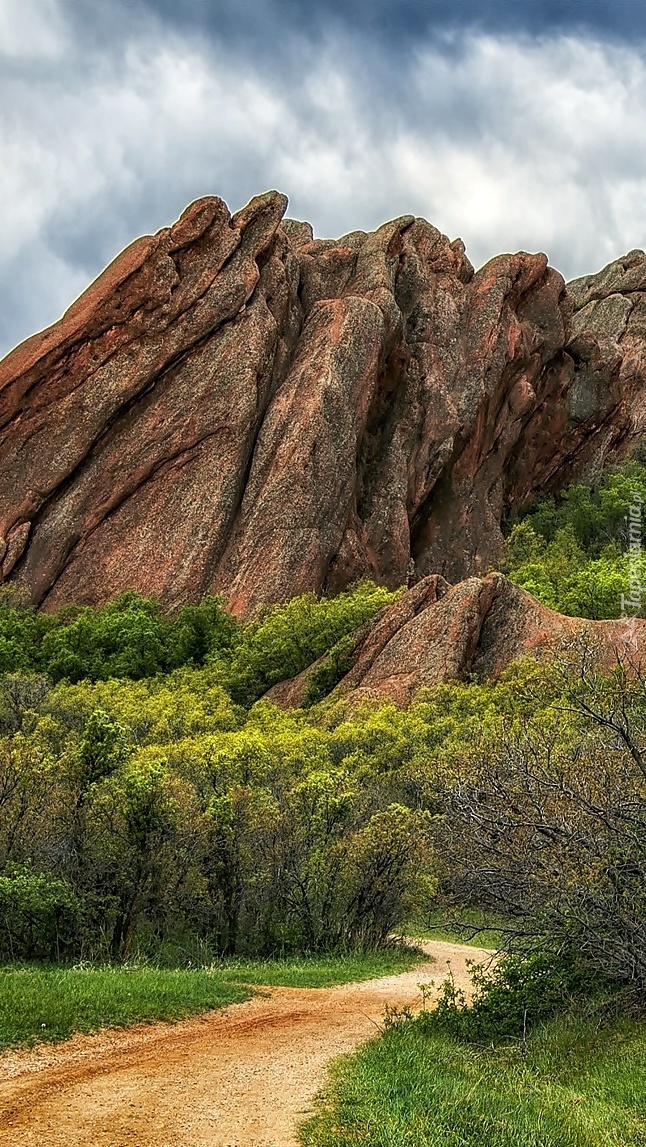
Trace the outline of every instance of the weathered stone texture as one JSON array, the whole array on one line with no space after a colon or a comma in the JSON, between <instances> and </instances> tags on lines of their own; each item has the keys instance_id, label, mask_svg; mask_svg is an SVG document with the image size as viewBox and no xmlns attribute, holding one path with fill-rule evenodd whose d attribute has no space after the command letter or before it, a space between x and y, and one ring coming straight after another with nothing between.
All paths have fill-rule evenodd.
<instances>
[{"instance_id":1,"label":"weathered stone texture","mask_svg":"<svg viewBox=\"0 0 646 1147\"><path fill-rule=\"evenodd\" d=\"M129 587L159 597L166 606L221 591L239 615L306 590L334 592L363 575L392 586L438 573L453 581L488 572L501 553L500 519L600 464L611 450L628 445L646 426L646 256L639 251L568 288L542 255L498 256L475 274L459 239L451 242L426 221L406 215L369 234L356 232L337 240L314 240L309 225L283 219L286 197L270 191L233 216L217 197L194 202L174 226L131 244L53 327L22 344L0 364L0 569L48 609L70 602L99 602Z\"/></svg>"}]
</instances>

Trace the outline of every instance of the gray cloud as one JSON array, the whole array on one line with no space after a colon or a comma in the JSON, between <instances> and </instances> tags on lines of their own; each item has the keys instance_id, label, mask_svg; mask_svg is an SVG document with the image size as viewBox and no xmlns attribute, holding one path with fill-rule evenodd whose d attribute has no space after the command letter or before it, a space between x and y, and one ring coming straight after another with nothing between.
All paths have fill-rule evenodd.
<instances>
[{"instance_id":1,"label":"gray cloud","mask_svg":"<svg viewBox=\"0 0 646 1147\"><path fill-rule=\"evenodd\" d=\"M172 8L186 18L171 20L161 2L124 7L114 0L110 25L100 23L98 5L40 0L5 0L0 16L2 125L0 129L0 185L5 215L0 259L0 347L5 349L55 317L116 252L137 234L166 225L196 195L220 193L234 208L272 185L291 195L290 214L311 219L318 234L338 234L408 212L423 214L452 236L461 233L476 264L505 249L547 249L553 263L569 276L592 270L625 250L643 244L646 177L646 52L642 45L554 31L535 36L437 26L390 52L380 39L336 20L320 21L315 36L295 18L285 33L281 54L251 49L243 37L227 36L227 20L206 35L207 19L188 12L206 0L189 0ZM258 8L268 19L276 4ZM298 14L297 2L279 8Z\"/></svg>"},{"instance_id":2,"label":"gray cloud","mask_svg":"<svg viewBox=\"0 0 646 1147\"><path fill-rule=\"evenodd\" d=\"M265 55L270 44L273 56L281 56L294 33L314 38L326 33L330 26L384 41L390 53L419 39L458 28L484 32L533 35L549 33L593 34L606 40L633 40L646 35L646 11L642 0L544 0L351 0L243 0L111 0L109 8L100 0L64 0L78 27L91 35L99 26L108 36L116 15L120 23L153 17L184 32L194 29L228 43L256 45Z\"/></svg>"}]
</instances>

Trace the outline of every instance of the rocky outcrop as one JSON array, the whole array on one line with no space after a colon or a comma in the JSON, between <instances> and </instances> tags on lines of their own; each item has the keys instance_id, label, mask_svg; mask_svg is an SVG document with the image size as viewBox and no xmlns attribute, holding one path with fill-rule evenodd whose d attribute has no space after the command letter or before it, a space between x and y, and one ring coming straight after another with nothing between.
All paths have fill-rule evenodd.
<instances>
[{"instance_id":1,"label":"rocky outcrop","mask_svg":"<svg viewBox=\"0 0 646 1147\"><path fill-rule=\"evenodd\" d=\"M599 621L568 617L549 609L497 572L483 578L471 577L453 586L435 575L425 579L356 633L349 659L354 663L332 693L332 699L344 699L353 704L368 700L391 701L403 706L412 702L422 688L430 688L444 682L494 678L515 661L528 656L540 659L588 650L598 665L609 668L619 660L640 668L646 658L646 621L635 619ZM300 706L306 698L308 681L318 662L291 681L278 684L266 695L268 700L285 707Z\"/></svg>"},{"instance_id":2,"label":"rocky outcrop","mask_svg":"<svg viewBox=\"0 0 646 1147\"><path fill-rule=\"evenodd\" d=\"M223 201L211 197L192 204L175 225L129 246L53 327L27 341L0 363L0 568L47 608L106 599L129 587L159 597L166 606L221 591L239 615L306 590L333 592L364 575L393 587L437 572L453 581L491 569L501 550L500 519L596 465L613 449L627 445L644 427L644 300L646 256L638 252L569 290L543 255L504 255L474 273L459 239L451 242L427 222L407 215L370 234L356 232L337 240L314 240L309 225L283 219L287 200L271 191L231 217Z\"/></svg>"}]
</instances>

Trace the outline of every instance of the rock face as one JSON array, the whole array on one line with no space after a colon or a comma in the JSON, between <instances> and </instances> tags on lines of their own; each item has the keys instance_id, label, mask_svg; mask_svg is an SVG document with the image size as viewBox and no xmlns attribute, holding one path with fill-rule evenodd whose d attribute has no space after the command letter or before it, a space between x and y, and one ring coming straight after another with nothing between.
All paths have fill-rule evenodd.
<instances>
[{"instance_id":1,"label":"rock face","mask_svg":"<svg viewBox=\"0 0 646 1147\"><path fill-rule=\"evenodd\" d=\"M355 704L365 700L392 701L403 706L410 704L421 689L454 680L495 678L515 660L529 655L542 659L571 647L579 648L584 644L602 665L609 667L618 659L641 667L646 659L646 620L597 621L568 617L550 610L497 572L483 578L471 577L452 587L438 575L427 577L358 632L350 656L354 666L339 683L331 696ZM274 686L266 698L286 708L302 704L314 665L291 681Z\"/></svg>"},{"instance_id":2,"label":"rock face","mask_svg":"<svg viewBox=\"0 0 646 1147\"><path fill-rule=\"evenodd\" d=\"M222 591L238 615L307 590L334 592L363 575L394 587L438 572L453 581L491 569L501 550L500 521L546 491L554 491L634 438L644 427L646 256L640 251L568 289L543 255L498 256L475 274L460 240L450 241L422 218L402 217L369 234L356 232L336 240L314 240L309 225L284 219L286 199L270 191L233 216L221 200L211 197L192 204L175 225L128 247L55 325L21 345L0 364L0 568L47 608L106 599L129 587L158 596L167 606Z\"/></svg>"}]
</instances>

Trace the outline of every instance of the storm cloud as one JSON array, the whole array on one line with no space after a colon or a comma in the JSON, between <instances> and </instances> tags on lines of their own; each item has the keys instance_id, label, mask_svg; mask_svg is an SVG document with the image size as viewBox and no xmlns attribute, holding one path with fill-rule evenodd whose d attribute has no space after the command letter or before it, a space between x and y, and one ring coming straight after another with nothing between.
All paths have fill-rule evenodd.
<instances>
[{"instance_id":1,"label":"storm cloud","mask_svg":"<svg viewBox=\"0 0 646 1147\"><path fill-rule=\"evenodd\" d=\"M452 237L461 234L476 265L502 250L542 249L567 277L584 273L645 242L646 154L646 14L641 0L617 3L417 2L302 3L298 0L238 0L235 6L204 0L110 0L4 0L0 12L0 180L4 222L0 258L0 353L56 317L117 251L136 235L165 226L197 195L220 194L234 210L259 191L275 186L290 196L290 215L311 220L319 236L372 227L400 213L423 214Z\"/></svg>"}]
</instances>

